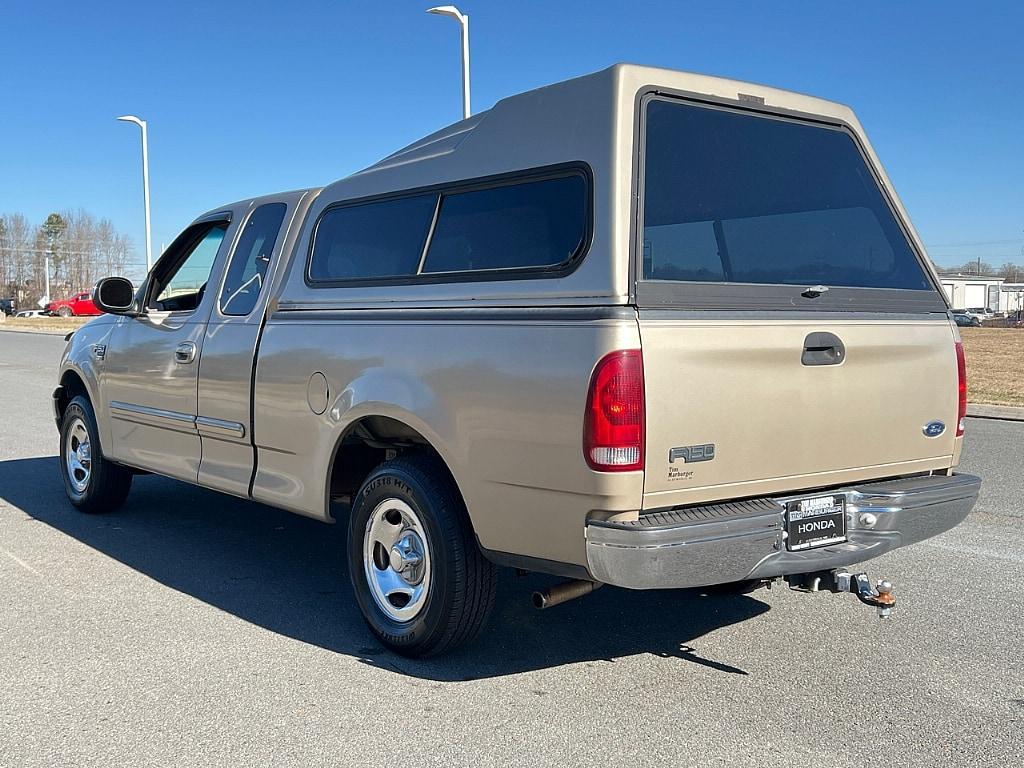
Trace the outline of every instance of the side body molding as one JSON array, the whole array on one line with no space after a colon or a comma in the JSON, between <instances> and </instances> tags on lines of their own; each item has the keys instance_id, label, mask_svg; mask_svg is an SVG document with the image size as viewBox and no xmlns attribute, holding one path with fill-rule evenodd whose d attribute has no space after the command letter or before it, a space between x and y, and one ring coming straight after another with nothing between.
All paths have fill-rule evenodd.
<instances>
[{"instance_id":1,"label":"side body molding","mask_svg":"<svg viewBox=\"0 0 1024 768\"><path fill-rule=\"evenodd\" d=\"M246 433L244 425L234 422L191 414L116 401L110 401L109 406L111 417L128 421L182 431L191 432L197 431L201 434L215 437L228 435L232 437L243 438Z\"/></svg>"},{"instance_id":2,"label":"side body molding","mask_svg":"<svg viewBox=\"0 0 1024 768\"><path fill-rule=\"evenodd\" d=\"M181 431L194 432L196 419L195 415L118 401L109 401L110 416L127 421Z\"/></svg>"}]
</instances>

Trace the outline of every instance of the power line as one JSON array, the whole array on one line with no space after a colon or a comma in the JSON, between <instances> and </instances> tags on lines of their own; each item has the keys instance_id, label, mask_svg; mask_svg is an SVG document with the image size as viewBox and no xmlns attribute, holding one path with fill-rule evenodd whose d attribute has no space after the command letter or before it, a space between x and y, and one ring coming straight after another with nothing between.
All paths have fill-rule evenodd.
<instances>
[{"instance_id":1,"label":"power line","mask_svg":"<svg viewBox=\"0 0 1024 768\"><path fill-rule=\"evenodd\" d=\"M962 242L931 244L925 244L929 248L957 248L991 245L1024 244L1024 239L1016 238L1017 239L996 240L986 241Z\"/></svg>"}]
</instances>

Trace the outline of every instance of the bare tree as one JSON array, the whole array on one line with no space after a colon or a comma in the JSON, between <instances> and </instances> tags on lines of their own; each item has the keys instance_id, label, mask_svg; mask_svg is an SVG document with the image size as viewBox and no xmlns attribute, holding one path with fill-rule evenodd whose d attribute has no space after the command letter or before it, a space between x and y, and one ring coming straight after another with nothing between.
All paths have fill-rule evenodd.
<instances>
[{"instance_id":1,"label":"bare tree","mask_svg":"<svg viewBox=\"0 0 1024 768\"><path fill-rule=\"evenodd\" d=\"M985 262L980 258L966 262L960 267L958 271L963 274L974 275L989 275L993 274L994 270L991 264Z\"/></svg>"},{"instance_id":2,"label":"bare tree","mask_svg":"<svg viewBox=\"0 0 1024 768\"><path fill-rule=\"evenodd\" d=\"M0 294L15 296L20 307L34 304L45 293L47 256L50 256L50 291L53 299L91 288L100 277L124 273L133 259L133 247L129 238L117 231L108 219L96 219L91 213L81 210L50 214L40 226L32 226L22 214L0 215Z\"/></svg>"},{"instance_id":3,"label":"bare tree","mask_svg":"<svg viewBox=\"0 0 1024 768\"><path fill-rule=\"evenodd\" d=\"M3 255L3 272L0 278L4 295L14 297L20 304L26 300L26 288L31 279L32 269L32 253L35 228L31 226L26 218L19 213L0 217L4 221L3 235L0 239L0 251Z\"/></svg>"},{"instance_id":4,"label":"bare tree","mask_svg":"<svg viewBox=\"0 0 1024 768\"><path fill-rule=\"evenodd\" d=\"M1014 283L1022 282L1022 278L1024 278L1024 267L1010 262L1005 262L996 273L997 276L1004 277L1007 282Z\"/></svg>"}]
</instances>

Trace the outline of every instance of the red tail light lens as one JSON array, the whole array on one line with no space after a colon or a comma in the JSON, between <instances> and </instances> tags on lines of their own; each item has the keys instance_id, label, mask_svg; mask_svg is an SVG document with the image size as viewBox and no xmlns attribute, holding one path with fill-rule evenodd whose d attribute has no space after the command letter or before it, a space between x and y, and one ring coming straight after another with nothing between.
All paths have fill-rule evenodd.
<instances>
[{"instance_id":1,"label":"red tail light lens","mask_svg":"<svg viewBox=\"0 0 1024 768\"><path fill-rule=\"evenodd\" d=\"M583 445L586 461L592 469L600 471L630 471L642 469L644 465L644 439L645 403L642 354L640 350L624 350L608 354L596 365L591 379L586 408Z\"/></svg>"},{"instance_id":2,"label":"red tail light lens","mask_svg":"<svg viewBox=\"0 0 1024 768\"><path fill-rule=\"evenodd\" d=\"M958 384L958 407L956 437L963 436L965 427L964 421L966 416L967 404L967 384L965 356L962 342L956 342L955 346L957 362Z\"/></svg>"}]
</instances>

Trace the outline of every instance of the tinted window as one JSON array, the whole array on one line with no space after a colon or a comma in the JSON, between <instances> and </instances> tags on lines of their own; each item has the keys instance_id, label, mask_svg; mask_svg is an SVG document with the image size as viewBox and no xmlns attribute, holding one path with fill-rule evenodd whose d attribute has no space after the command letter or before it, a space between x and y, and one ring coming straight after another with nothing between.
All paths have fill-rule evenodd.
<instances>
[{"instance_id":1,"label":"tinted window","mask_svg":"<svg viewBox=\"0 0 1024 768\"><path fill-rule=\"evenodd\" d=\"M579 250L585 235L587 206L585 178L575 174L567 177L526 182L479 190L443 195L440 213L423 269L427 273L506 269L553 266L566 262Z\"/></svg>"},{"instance_id":2,"label":"tinted window","mask_svg":"<svg viewBox=\"0 0 1024 768\"><path fill-rule=\"evenodd\" d=\"M644 279L919 289L932 288L852 137L843 130L748 114L656 100L648 104L644 192L643 269Z\"/></svg>"},{"instance_id":3,"label":"tinted window","mask_svg":"<svg viewBox=\"0 0 1024 768\"><path fill-rule=\"evenodd\" d=\"M327 281L407 276L416 274L436 204L436 195L430 194L327 209L317 225L308 276L315 281Z\"/></svg>"},{"instance_id":4,"label":"tinted window","mask_svg":"<svg viewBox=\"0 0 1024 768\"><path fill-rule=\"evenodd\" d=\"M220 298L220 311L226 315L248 315L255 305L262 289L272 253L284 218L287 206L283 203L272 203L258 207L250 216L246 223L232 257Z\"/></svg>"}]
</instances>

